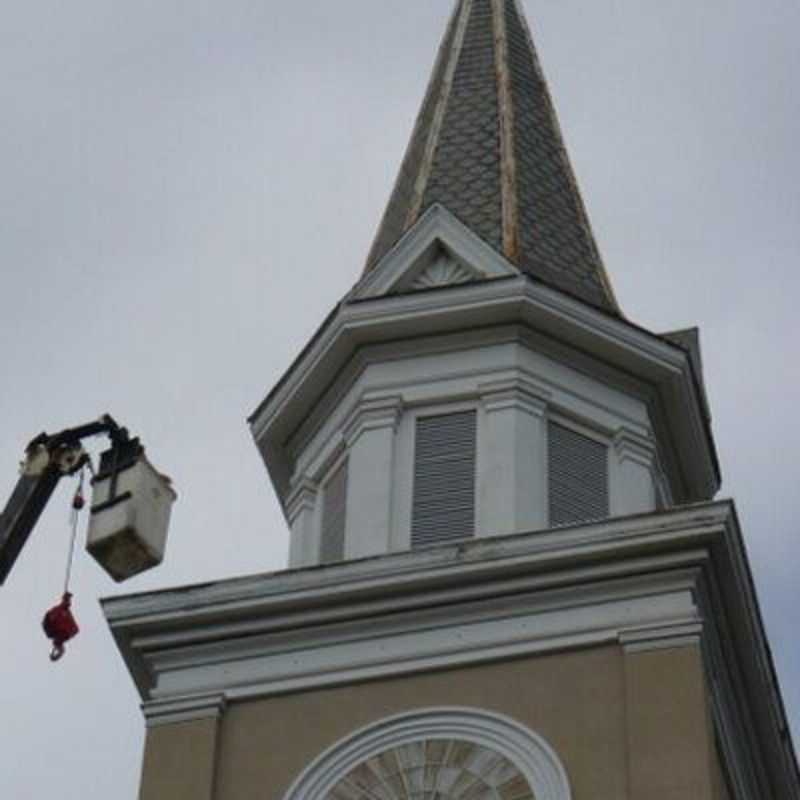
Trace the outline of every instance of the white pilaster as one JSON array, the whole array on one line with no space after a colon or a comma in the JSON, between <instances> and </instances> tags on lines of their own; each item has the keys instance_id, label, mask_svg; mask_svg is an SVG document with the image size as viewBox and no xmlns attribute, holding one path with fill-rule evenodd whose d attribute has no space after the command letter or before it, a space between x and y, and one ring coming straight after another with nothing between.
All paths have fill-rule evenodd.
<instances>
[{"instance_id":1,"label":"white pilaster","mask_svg":"<svg viewBox=\"0 0 800 800\"><path fill-rule=\"evenodd\" d=\"M621 428L614 437L613 445L610 496L610 512L613 517L654 511L656 507L655 466L656 454L654 441L627 428Z\"/></svg>"},{"instance_id":2,"label":"white pilaster","mask_svg":"<svg viewBox=\"0 0 800 800\"><path fill-rule=\"evenodd\" d=\"M478 536L492 536L543 529L547 526L546 491L546 436L545 413L547 407L545 390L527 381L514 380L485 384L480 387L484 418L479 444L482 454L478 479L479 503Z\"/></svg>"},{"instance_id":3,"label":"white pilaster","mask_svg":"<svg viewBox=\"0 0 800 800\"><path fill-rule=\"evenodd\" d=\"M293 569L308 566L313 566L319 562L319 529L316 505L318 493L318 484L304 477L298 484L292 492L287 502L286 514L291 530L289 556L289 567Z\"/></svg>"},{"instance_id":4,"label":"white pilaster","mask_svg":"<svg viewBox=\"0 0 800 800\"><path fill-rule=\"evenodd\" d=\"M348 479L345 545L345 558L353 559L389 553L391 549L392 512L392 488L394 477L394 455L396 432L403 402L399 396L364 398L345 428L344 436L348 452Z\"/></svg>"}]
</instances>

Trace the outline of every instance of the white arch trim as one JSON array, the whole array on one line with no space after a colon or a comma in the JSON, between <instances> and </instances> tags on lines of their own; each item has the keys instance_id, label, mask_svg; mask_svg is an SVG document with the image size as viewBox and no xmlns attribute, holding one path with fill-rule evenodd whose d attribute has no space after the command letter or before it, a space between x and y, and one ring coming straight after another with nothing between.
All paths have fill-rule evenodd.
<instances>
[{"instance_id":1,"label":"white arch trim","mask_svg":"<svg viewBox=\"0 0 800 800\"><path fill-rule=\"evenodd\" d=\"M493 750L513 763L527 780L536 800L571 800L571 793L566 772L557 755L543 738L508 717L478 709L450 707L425 709L386 718L370 725L341 740L317 757L299 776L284 796L284 800L325 800L327 794L338 782L363 761L389 750L422 739L462 740Z\"/></svg>"}]
</instances>

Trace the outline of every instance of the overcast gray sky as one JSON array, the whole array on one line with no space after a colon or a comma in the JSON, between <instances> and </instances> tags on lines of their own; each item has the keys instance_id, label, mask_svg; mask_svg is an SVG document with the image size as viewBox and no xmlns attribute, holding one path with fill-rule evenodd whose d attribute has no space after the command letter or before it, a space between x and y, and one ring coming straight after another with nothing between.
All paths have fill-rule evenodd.
<instances>
[{"instance_id":1,"label":"overcast gray sky","mask_svg":"<svg viewBox=\"0 0 800 800\"><path fill-rule=\"evenodd\" d=\"M11 491L23 446L40 429L54 431L110 411L143 438L156 465L172 475L179 491L166 564L119 588L81 551L72 582L82 632L59 665L50 666L39 620L61 591L67 548L69 487L62 486L0 596L0 770L3 797L130 800L136 794L143 736L137 696L99 612L97 597L283 567L288 543L285 525L244 421L330 309L357 277L398 167L452 3L448 0L341 0L301 4L268 0L28 0L3 2L0 18L0 367L0 490ZM736 497L789 714L800 732L800 653L797 646L798 480L800 368L797 356L800 235L800 111L798 107L800 4L793 0L529 0L525 2L595 231L620 300L629 318L658 332L699 323L724 482L722 495Z\"/></svg>"}]
</instances>

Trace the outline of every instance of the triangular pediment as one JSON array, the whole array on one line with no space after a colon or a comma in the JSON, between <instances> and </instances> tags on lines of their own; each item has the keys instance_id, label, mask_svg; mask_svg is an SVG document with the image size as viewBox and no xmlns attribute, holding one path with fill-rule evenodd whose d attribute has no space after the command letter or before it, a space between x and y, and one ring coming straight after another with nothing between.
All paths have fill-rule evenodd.
<instances>
[{"instance_id":1,"label":"triangular pediment","mask_svg":"<svg viewBox=\"0 0 800 800\"><path fill-rule=\"evenodd\" d=\"M518 269L440 205L432 206L382 260L355 288L352 299L364 299L395 294L403 294L437 288L519 275Z\"/></svg>"}]
</instances>

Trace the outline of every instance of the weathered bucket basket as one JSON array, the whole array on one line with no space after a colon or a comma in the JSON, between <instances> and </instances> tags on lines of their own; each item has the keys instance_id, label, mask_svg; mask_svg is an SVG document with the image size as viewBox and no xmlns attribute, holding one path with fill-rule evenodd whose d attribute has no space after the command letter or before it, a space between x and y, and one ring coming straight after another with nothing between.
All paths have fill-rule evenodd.
<instances>
[{"instance_id":1,"label":"weathered bucket basket","mask_svg":"<svg viewBox=\"0 0 800 800\"><path fill-rule=\"evenodd\" d=\"M93 481L92 507L87 538L87 550L115 581L123 581L160 564L163 559L172 504L177 496L170 484L170 479L159 473L148 461L138 440L133 440L102 454L100 469Z\"/></svg>"}]
</instances>

